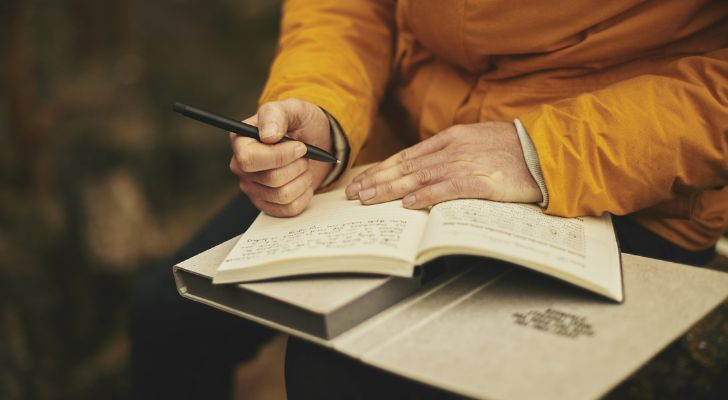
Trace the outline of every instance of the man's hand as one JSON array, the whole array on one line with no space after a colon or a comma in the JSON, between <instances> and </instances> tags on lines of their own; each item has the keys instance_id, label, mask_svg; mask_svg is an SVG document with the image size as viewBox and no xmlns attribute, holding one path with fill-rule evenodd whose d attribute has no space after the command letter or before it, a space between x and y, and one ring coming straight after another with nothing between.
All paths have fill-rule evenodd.
<instances>
[{"instance_id":1,"label":"man's hand","mask_svg":"<svg viewBox=\"0 0 728 400\"><path fill-rule=\"evenodd\" d=\"M310 103L295 98L263 104L255 115L243 121L259 127L262 143L254 139L230 134L233 155L229 166L231 171L239 177L240 190L246 194L258 209L273 216L285 217L299 215L310 202L314 191L321 183L331 169L333 165L302 158L306 151L305 143L330 151L332 146L328 118L320 108ZM285 134L299 141L277 143Z\"/></svg>"},{"instance_id":2,"label":"man's hand","mask_svg":"<svg viewBox=\"0 0 728 400\"><path fill-rule=\"evenodd\" d=\"M402 198L405 208L417 209L424 208L443 201L460 198L479 198L507 202L538 202L542 200L542 195L526 164L516 129L512 123L496 122L487 122L465 125L456 125L430 138L400 152L360 174L345 188L348 199L359 199L364 204L374 204Z\"/></svg>"}]
</instances>

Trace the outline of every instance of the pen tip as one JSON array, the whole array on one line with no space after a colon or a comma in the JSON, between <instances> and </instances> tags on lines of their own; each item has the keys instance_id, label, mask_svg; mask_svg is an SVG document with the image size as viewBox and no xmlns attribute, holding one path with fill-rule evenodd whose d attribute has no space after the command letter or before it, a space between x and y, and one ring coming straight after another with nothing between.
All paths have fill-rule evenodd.
<instances>
[{"instance_id":1,"label":"pen tip","mask_svg":"<svg viewBox=\"0 0 728 400\"><path fill-rule=\"evenodd\" d=\"M173 110L176 112L180 113L184 113L186 107L184 104L177 102L175 102L173 106Z\"/></svg>"}]
</instances>

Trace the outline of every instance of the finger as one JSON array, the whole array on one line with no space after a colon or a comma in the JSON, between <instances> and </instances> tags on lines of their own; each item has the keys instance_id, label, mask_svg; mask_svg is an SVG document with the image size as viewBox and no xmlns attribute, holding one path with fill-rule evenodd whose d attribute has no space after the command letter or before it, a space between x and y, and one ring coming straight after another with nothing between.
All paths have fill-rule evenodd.
<instances>
[{"instance_id":1,"label":"finger","mask_svg":"<svg viewBox=\"0 0 728 400\"><path fill-rule=\"evenodd\" d=\"M308 188L302 195L295 199L290 203L284 205L267 202L261 199L251 199L256 208L269 215L277 217L290 217L295 216L303 212L310 202L313 196L313 189Z\"/></svg>"},{"instance_id":2,"label":"finger","mask_svg":"<svg viewBox=\"0 0 728 400\"><path fill-rule=\"evenodd\" d=\"M239 165L234 155L231 158L229 165L229 168L232 173L238 176L240 176L244 173L239 169Z\"/></svg>"},{"instance_id":3,"label":"finger","mask_svg":"<svg viewBox=\"0 0 728 400\"><path fill-rule=\"evenodd\" d=\"M255 126L259 125L257 123L258 118L257 114L254 115L250 117L249 117L242 121L242 122ZM232 146L232 144L237 138L242 137L235 133L231 132L229 132L229 137L231 144ZM256 139L248 138L246 137L247 141L257 141Z\"/></svg>"},{"instance_id":4,"label":"finger","mask_svg":"<svg viewBox=\"0 0 728 400\"><path fill-rule=\"evenodd\" d=\"M402 201L404 207L412 209L421 209L444 201L461 198L476 198L498 200L493 198L494 192L491 181L482 177L466 176L468 177L457 177L444 180L431 185L426 186L412 193L405 196Z\"/></svg>"},{"instance_id":5,"label":"finger","mask_svg":"<svg viewBox=\"0 0 728 400\"><path fill-rule=\"evenodd\" d=\"M248 173L279 168L289 164L305 155L307 151L306 147L302 142L294 141L290 141L273 144L265 144L257 142L253 139L249 140L241 140L251 138L240 138L233 141L233 150L235 158L238 163L238 167L243 173Z\"/></svg>"},{"instance_id":6,"label":"finger","mask_svg":"<svg viewBox=\"0 0 728 400\"><path fill-rule=\"evenodd\" d=\"M440 151L430 154L414 159L405 160L400 163L374 173L348 185L345 191L347 198L352 199L359 198L358 194L371 188L388 183L426 168L447 164L449 156L445 151Z\"/></svg>"},{"instance_id":7,"label":"finger","mask_svg":"<svg viewBox=\"0 0 728 400\"><path fill-rule=\"evenodd\" d=\"M448 164L438 164L427 168L420 169L413 173L391 181L386 182L364 190L359 193L359 197L362 204L376 204L401 198L422 188L453 177L453 168Z\"/></svg>"},{"instance_id":8,"label":"finger","mask_svg":"<svg viewBox=\"0 0 728 400\"><path fill-rule=\"evenodd\" d=\"M265 186L274 188L278 188L290 182L308 170L309 165L307 159L303 158L299 158L291 163L280 168L256 172L251 178L253 181Z\"/></svg>"},{"instance_id":9,"label":"finger","mask_svg":"<svg viewBox=\"0 0 728 400\"><path fill-rule=\"evenodd\" d=\"M249 137L241 136L235 133L230 132L229 135L230 143L233 150L234 151L236 147L253 143L259 143L259 141L255 139Z\"/></svg>"},{"instance_id":10,"label":"finger","mask_svg":"<svg viewBox=\"0 0 728 400\"><path fill-rule=\"evenodd\" d=\"M408 160L414 159L441 150L447 146L450 141L451 137L447 132L443 132L434 136L401 151L397 153L378 164L368 169L353 179L353 182L358 182L365 178L385 169Z\"/></svg>"},{"instance_id":11,"label":"finger","mask_svg":"<svg viewBox=\"0 0 728 400\"><path fill-rule=\"evenodd\" d=\"M310 173L303 173L292 181L278 188L273 188L262 185L258 183L242 179L240 183L240 189L251 197L259 198L267 202L284 205L292 202L303 194L307 190L311 187L312 177Z\"/></svg>"},{"instance_id":12,"label":"finger","mask_svg":"<svg viewBox=\"0 0 728 400\"><path fill-rule=\"evenodd\" d=\"M294 130L300 127L300 123L302 116L305 112L302 101L295 99L285 99L287 100L266 103L262 105L258 111L258 125L260 132L261 141L265 143L276 143L290 130Z\"/></svg>"}]
</instances>

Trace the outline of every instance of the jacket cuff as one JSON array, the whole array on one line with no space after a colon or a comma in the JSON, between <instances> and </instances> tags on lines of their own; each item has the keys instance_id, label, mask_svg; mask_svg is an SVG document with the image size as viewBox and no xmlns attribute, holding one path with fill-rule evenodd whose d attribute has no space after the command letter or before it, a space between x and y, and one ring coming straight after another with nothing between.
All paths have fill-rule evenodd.
<instances>
[{"instance_id":1,"label":"jacket cuff","mask_svg":"<svg viewBox=\"0 0 728 400\"><path fill-rule=\"evenodd\" d=\"M547 190L536 150L525 128L519 119L515 118L513 122L517 131L523 155L530 173L536 182L541 192L543 200L539 204L539 206L546 208L549 202L548 190Z\"/></svg>"},{"instance_id":2,"label":"jacket cuff","mask_svg":"<svg viewBox=\"0 0 728 400\"><path fill-rule=\"evenodd\" d=\"M322 182L318 189L324 188L330 185L340 177L346 169L350 152L349 144L347 138L337 120L330 114L322 108L329 122L330 129L331 141L335 156L339 161L332 169Z\"/></svg>"}]
</instances>

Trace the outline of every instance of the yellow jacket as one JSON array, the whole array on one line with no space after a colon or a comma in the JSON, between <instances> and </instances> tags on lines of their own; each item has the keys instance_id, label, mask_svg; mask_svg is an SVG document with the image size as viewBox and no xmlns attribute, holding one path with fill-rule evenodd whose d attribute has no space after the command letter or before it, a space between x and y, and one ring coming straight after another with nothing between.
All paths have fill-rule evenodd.
<instances>
[{"instance_id":1,"label":"yellow jacket","mask_svg":"<svg viewBox=\"0 0 728 400\"><path fill-rule=\"evenodd\" d=\"M353 160L362 149L381 101L388 91L401 107L399 135L426 138L452 125L488 121L510 121L516 117L522 121L535 145L550 198L546 213L565 216L596 215L608 212L620 215L632 214L640 224L686 249L699 250L712 246L728 223L728 149L728 1L676 0L649 1L627 0L562 2L494 0L477 2L430 0L377 1L367 0L289 0L284 3L279 49L260 102L295 97L313 102L334 115L349 139Z\"/></svg>"}]
</instances>

